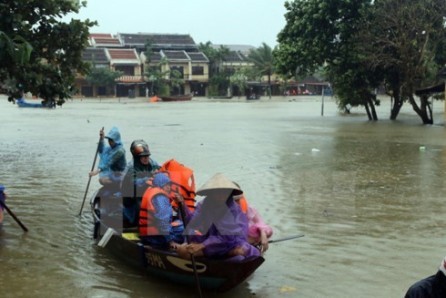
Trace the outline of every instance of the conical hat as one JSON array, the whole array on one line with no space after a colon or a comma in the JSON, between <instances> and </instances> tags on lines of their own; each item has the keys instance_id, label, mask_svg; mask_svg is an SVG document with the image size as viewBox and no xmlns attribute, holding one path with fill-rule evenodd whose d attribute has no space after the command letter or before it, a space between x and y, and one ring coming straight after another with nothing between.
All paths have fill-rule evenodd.
<instances>
[{"instance_id":1,"label":"conical hat","mask_svg":"<svg viewBox=\"0 0 446 298\"><path fill-rule=\"evenodd\" d=\"M242 192L238 186L236 185L230 180L220 173L217 173L196 191L196 194L204 196L208 194L210 190L223 190L234 191L234 195L238 195L242 193Z\"/></svg>"}]
</instances>

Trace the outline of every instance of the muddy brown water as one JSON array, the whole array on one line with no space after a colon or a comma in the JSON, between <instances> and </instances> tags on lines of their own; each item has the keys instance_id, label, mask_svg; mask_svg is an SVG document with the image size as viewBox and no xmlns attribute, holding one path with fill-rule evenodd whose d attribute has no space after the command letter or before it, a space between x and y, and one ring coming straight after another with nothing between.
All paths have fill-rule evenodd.
<instances>
[{"instance_id":1,"label":"muddy brown water","mask_svg":"<svg viewBox=\"0 0 446 298\"><path fill-rule=\"evenodd\" d=\"M248 199L274 229L274 239L302 233L306 237L272 244L266 254L266 261L248 280L232 291L222 294L206 293L206 297L402 297L412 282L436 272L439 263L446 254L444 229L446 218L444 171L446 164L446 139L442 104L435 104L435 126L423 126L408 106L403 109L397 122L386 121L390 104L384 100L378 111L381 121L374 123L367 122L362 109L354 109L350 115L340 114L331 98L324 98L324 117L321 117L321 97L263 98L259 101L194 99L190 102L162 103L151 104L142 99L76 100L54 110L18 108L0 97L1 132L0 137L0 182L6 186L9 197L7 204L30 230L25 234L9 215L0 231L0 289L2 297L195 297L197 292L152 278L122 263L95 246L92 240L92 222L87 201L82 217L78 216L93 159L100 128L110 129L113 125L119 126L127 152L132 139L143 138L148 142L154 158L159 162L174 158L194 169L198 187L215 173L222 172L242 186ZM98 187L97 179L92 179L90 194Z\"/></svg>"}]
</instances>

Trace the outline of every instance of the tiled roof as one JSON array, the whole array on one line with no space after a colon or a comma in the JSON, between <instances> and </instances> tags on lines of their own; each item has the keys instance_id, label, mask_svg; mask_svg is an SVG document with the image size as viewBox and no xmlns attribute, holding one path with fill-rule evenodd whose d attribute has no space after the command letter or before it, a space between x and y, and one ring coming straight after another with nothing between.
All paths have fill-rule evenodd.
<instances>
[{"instance_id":1,"label":"tiled roof","mask_svg":"<svg viewBox=\"0 0 446 298\"><path fill-rule=\"evenodd\" d=\"M90 38L113 38L113 35L109 33L90 33Z\"/></svg>"},{"instance_id":2,"label":"tiled roof","mask_svg":"<svg viewBox=\"0 0 446 298\"><path fill-rule=\"evenodd\" d=\"M191 58L191 60L194 62L209 62L208 58L203 54L205 53L199 52L190 52L186 54Z\"/></svg>"},{"instance_id":3,"label":"tiled roof","mask_svg":"<svg viewBox=\"0 0 446 298\"><path fill-rule=\"evenodd\" d=\"M162 57L160 52L152 52L152 55L151 53L150 59L151 63L155 63L160 62Z\"/></svg>"},{"instance_id":4,"label":"tiled roof","mask_svg":"<svg viewBox=\"0 0 446 298\"><path fill-rule=\"evenodd\" d=\"M101 48L87 48L82 52L82 57L83 61L86 61L99 64L108 64L109 62L105 52L105 49Z\"/></svg>"},{"instance_id":5,"label":"tiled roof","mask_svg":"<svg viewBox=\"0 0 446 298\"><path fill-rule=\"evenodd\" d=\"M148 40L153 44L178 44L187 45L185 44L195 45L194 41L190 35L172 34L157 34L139 33L135 34L119 33L119 34L123 41L125 45L136 44L140 44L144 45Z\"/></svg>"},{"instance_id":6,"label":"tiled roof","mask_svg":"<svg viewBox=\"0 0 446 298\"><path fill-rule=\"evenodd\" d=\"M133 49L107 49L108 52L111 59L116 60L138 60L139 62L139 59L136 53Z\"/></svg>"},{"instance_id":7,"label":"tiled roof","mask_svg":"<svg viewBox=\"0 0 446 298\"><path fill-rule=\"evenodd\" d=\"M134 47L139 49L144 48L146 43L150 42L153 50L170 49L174 50L175 49L180 50L197 51L198 47L190 35L180 34L158 34L140 33L134 34L122 33L117 34L125 47Z\"/></svg>"},{"instance_id":8,"label":"tiled roof","mask_svg":"<svg viewBox=\"0 0 446 298\"><path fill-rule=\"evenodd\" d=\"M121 45L121 42L116 38L92 38L95 44L113 45Z\"/></svg>"},{"instance_id":9,"label":"tiled roof","mask_svg":"<svg viewBox=\"0 0 446 298\"><path fill-rule=\"evenodd\" d=\"M190 59L186 53L185 51L162 51L162 55L163 55L169 60L182 60L189 61Z\"/></svg>"},{"instance_id":10,"label":"tiled roof","mask_svg":"<svg viewBox=\"0 0 446 298\"><path fill-rule=\"evenodd\" d=\"M237 51L230 51L229 54L224 57L224 61L227 62L246 62L247 60L247 58L241 53Z\"/></svg>"}]
</instances>

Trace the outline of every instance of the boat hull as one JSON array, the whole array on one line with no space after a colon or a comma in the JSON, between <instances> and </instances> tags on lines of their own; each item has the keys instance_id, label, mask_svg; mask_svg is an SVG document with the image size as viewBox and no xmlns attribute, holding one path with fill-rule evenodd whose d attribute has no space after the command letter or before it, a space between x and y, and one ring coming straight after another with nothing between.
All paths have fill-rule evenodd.
<instances>
[{"instance_id":1,"label":"boat hull","mask_svg":"<svg viewBox=\"0 0 446 298\"><path fill-rule=\"evenodd\" d=\"M183 95L173 96L162 96L160 97L162 101L168 102L173 101L190 101L192 99L193 95L191 94L187 95Z\"/></svg>"},{"instance_id":2,"label":"boat hull","mask_svg":"<svg viewBox=\"0 0 446 298\"><path fill-rule=\"evenodd\" d=\"M95 230L94 237L99 245L116 257L120 259L127 264L145 271L149 273L149 275L171 281L176 284L180 284L191 287L196 287L193 265L191 261L180 258L176 252L161 250L145 245L138 241L137 235L134 231L119 233L115 230L104 225L100 218L98 199L96 199L96 203L92 205L92 213L95 220ZM238 262L233 262L222 260L214 260L203 258L195 258L196 268L199 278L200 286L204 289L222 292L230 290L246 280L264 261L264 257L258 256Z\"/></svg>"}]
</instances>

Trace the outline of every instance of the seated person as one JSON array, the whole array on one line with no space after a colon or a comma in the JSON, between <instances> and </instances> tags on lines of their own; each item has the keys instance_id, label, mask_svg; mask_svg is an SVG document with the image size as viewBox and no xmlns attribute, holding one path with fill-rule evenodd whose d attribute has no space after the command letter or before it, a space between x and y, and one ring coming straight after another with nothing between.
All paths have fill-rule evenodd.
<instances>
[{"instance_id":1,"label":"seated person","mask_svg":"<svg viewBox=\"0 0 446 298\"><path fill-rule=\"evenodd\" d=\"M417 282L411 286L405 294L405 298L422 298L426 297L435 298L446 297L446 256L442 261L436 274L425 278Z\"/></svg>"},{"instance_id":2,"label":"seated person","mask_svg":"<svg viewBox=\"0 0 446 298\"><path fill-rule=\"evenodd\" d=\"M248 242L256 246L260 247L261 252L267 251L269 246L268 243L269 238L272 236L273 232L272 228L264 222L257 210L250 205L247 201L243 193L242 194L234 196L234 200L240 207L243 213L245 213L248 218ZM238 186L238 183L233 182Z\"/></svg>"},{"instance_id":3,"label":"seated person","mask_svg":"<svg viewBox=\"0 0 446 298\"><path fill-rule=\"evenodd\" d=\"M203 256L210 258L223 258L234 257L230 259L236 262L248 257L260 255L260 251L248 243L247 235L248 233L248 220L246 216L234 201L233 196L241 194L241 190L231 181L221 174L216 174L196 192L198 194L206 197L198 203L194 213L192 214L185 208L188 213L187 218L190 219L186 229L186 235L191 235L190 238L191 243L177 247L177 251L180 256L184 258L190 258L190 255Z\"/></svg>"},{"instance_id":4,"label":"seated person","mask_svg":"<svg viewBox=\"0 0 446 298\"><path fill-rule=\"evenodd\" d=\"M147 182L160 167L156 161L149 157L151 156L148 144L143 140L136 140L131 143L130 149L133 159L133 160L128 163L121 186L121 191L123 199L124 210L123 211L124 219L126 223L132 226L138 224L138 219L139 207L141 203L142 197L148 186Z\"/></svg>"},{"instance_id":5,"label":"seated person","mask_svg":"<svg viewBox=\"0 0 446 298\"><path fill-rule=\"evenodd\" d=\"M158 173L154 175L153 182L153 186L147 189L142 199L139 215L139 234L142 242L151 246L162 249L175 248L178 243L182 243L184 238L182 234L184 230L182 222L178 221L172 221L173 212L168 193L170 192L171 182L168 176L163 173Z\"/></svg>"}]
</instances>

